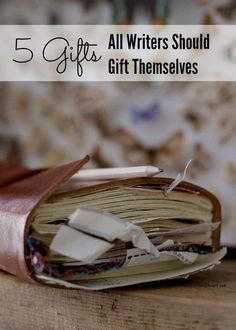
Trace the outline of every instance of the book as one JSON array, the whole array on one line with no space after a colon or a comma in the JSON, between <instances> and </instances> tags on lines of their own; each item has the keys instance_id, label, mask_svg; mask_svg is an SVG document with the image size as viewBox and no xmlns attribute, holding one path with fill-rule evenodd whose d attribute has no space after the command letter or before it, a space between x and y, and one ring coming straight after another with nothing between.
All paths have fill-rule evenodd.
<instances>
[{"instance_id":1,"label":"book","mask_svg":"<svg viewBox=\"0 0 236 330\"><path fill-rule=\"evenodd\" d=\"M0 242L0 268L31 282L70 288L80 288L96 290L188 276L199 271L211 269L226 253L226 248L220 248L220 227L221 219L220 204L216 197L203 188L187 182L180 182L170 193L165 194L166 188L173 183L173 179L159 176L160 171L153 171L157 177L139 167L138 174L127 177L127 168L124 175L114 178L110 177L102 170L103 179L101 181L97 173L91 181L91 171L87 180L84 172L82 181L80 169L90 159L87 155L83 160L52 168L32 170L0 163L0 230L2 238ZM128 172L134 173L131 168Z\"/></svg>"}]
</instances>

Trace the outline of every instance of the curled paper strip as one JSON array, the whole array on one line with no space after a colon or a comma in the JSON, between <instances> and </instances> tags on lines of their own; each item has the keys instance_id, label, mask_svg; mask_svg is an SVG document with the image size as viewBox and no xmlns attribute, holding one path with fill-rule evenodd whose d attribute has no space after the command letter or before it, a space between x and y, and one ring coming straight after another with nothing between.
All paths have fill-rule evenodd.
<instances>
[{"instance_id":1,"label":"curled paper strip","mask_svg":"<svg viewBox=\"0 0 236 330\"><path fill-rule=\"evenodd\" d=\"M133 224L122 220L107 212L101 210L83 207L81 207L69 216L69 220L66 225L61 226L54 238L50 246L52 250L58 253L74 259L89 263L93 262L114 246L115 240L119 239L124 242L132 242L135 247L144 250L157 258L158 258L160 254L158 250L147 236L141 227L139 227Z\"/></svg>"},{"instance_id":2,"label":"curled paper strip","mask_svg":"<svg viewBox=\"0 0 236 330\"><path fill-rule=\"evenodd\" d=\"M186 176L187 170L189 166L192 161L192 159L190 159L185 167L184 172L185 173L181 174L179 173L176 178L169 186L164 189L164 195L166 195L166 196L173 190L183 181L184 181L184 180Z\"/></svg>"}]
</instances>

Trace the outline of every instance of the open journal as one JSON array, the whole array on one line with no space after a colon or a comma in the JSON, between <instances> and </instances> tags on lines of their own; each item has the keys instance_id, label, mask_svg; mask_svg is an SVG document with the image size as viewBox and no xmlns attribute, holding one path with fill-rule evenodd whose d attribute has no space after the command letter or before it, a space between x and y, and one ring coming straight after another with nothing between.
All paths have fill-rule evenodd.
<instances>
[{"instance_id":1,"label":"open journal","mask_svg":"<svg viewBox=\"0 0 236 330\"><path fill-rule=\"evenodd\" d=\"M102 179L79 170L88 158L81 161L50 169L29 170L21 168L6 172L0 191L0 230L5 235L0 245L0 264L1 268L31 281L68 288L101 289L169 279L188 276L199 271L210 269L225 255L227 250L219 248L221 214L219 201L209 192L198 186L182 181L169 194L164 193L174 180L160 177L161 170L155 172L152 166L146 171L139 170L122 173L114 178L108 175L110 170L102 170ZM9 180L5 180L8 174Z\"/></svg>"}]
</instances>

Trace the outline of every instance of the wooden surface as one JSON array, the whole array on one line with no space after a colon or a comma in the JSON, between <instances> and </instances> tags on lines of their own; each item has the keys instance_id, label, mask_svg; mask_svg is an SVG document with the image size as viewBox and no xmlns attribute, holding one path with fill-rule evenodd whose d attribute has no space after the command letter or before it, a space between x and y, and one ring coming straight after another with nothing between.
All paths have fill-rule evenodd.
<instances>
[{"instance_id":1,"label":"wooden surface","mask_svg":"<svg viewBox=\"0 0 236 330\"><path fill-rule=\"evenodd\" d=\"M98 292L94 292L57 289L28 284L4 272L0 272L0 328L5 330L12 329L22 330L32 329L36 330L43 329L49 330L54 329L80 329L84 330L95 329L107 330L112 329L157 329L172 330L179 329L183 330L200 329L219 330L236 329L236 260L226 260L225 260L213 270L195 275L186 280L178 280L140 286L129 288Z\"/></svg>"}]
</instances>

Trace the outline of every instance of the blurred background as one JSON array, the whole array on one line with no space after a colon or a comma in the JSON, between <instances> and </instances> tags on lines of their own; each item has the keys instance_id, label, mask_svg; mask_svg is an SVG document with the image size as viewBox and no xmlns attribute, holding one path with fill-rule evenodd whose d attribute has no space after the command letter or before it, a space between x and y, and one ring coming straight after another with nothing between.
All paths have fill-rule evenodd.
<instances>
[{"instance_id":1,"label":"blurred background","mask_svg":"<svg viewBox=\"0 0 236 330\"><path fill-rule=\"evenodd\" d=\"M182 172L189 159L194 159L188 171L188 180L201 185L215 193L222 203L224 220L222 241L228 245L236 245L236 83L146 83L69 83L65 82L41 83L7 83L1 82L0 87L0 159L33 167L55 165L78 159L87 154L92 156L89 167L99 167L147 165L155 165L164 168L166 176L175 177L177 173ZM50 0L1 0L0 5L0 24L236 24L236 2L232 0L145 0L105 0Z\"/></svg>"}]
</instances>

